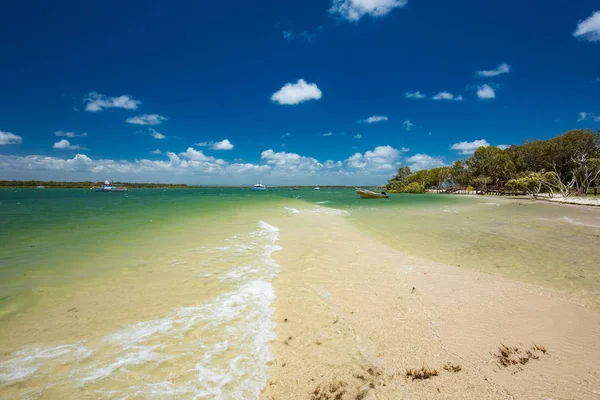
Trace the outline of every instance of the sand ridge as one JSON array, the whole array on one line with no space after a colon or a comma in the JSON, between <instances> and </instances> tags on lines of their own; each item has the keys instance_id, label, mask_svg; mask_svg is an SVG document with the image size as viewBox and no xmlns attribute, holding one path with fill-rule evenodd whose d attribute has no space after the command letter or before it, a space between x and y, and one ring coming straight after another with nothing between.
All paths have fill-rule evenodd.
<instances>
[{"instance_id":1,"label":"sand ridge","mask_svg":"<svg viewBox=\"0 0 600 400\"><path fill-rule=\"evenodd\" d=\"M600 369L596 362L600 357L600 313L583 307L549 289L413 257L388 247L362 232L343 216L299 214L288 215L279 221L281 245L285 249L275 256L281 268L280 276L274 281L277 298L275 302L275 318L278 325L270 378L262 394L262 399L416 399L597 398L600 391ZM517 363L504 367L495 355L503 345L519 349ZM434 369L438 374L427 379L413 379L406 374L409 369ZM546 354L537 351L528 354L534 345L545 346Z\"/></svg>"}]
</instances>

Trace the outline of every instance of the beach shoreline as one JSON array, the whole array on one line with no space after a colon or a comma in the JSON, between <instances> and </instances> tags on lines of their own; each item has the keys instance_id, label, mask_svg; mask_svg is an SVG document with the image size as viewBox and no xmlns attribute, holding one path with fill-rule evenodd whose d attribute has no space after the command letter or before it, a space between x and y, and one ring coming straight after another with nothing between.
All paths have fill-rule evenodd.
<instances>
[{"instance_id":1,"label":"beach shoreline","mask_svg":"<svg viewBox=\"0 0 600 400\"><path fill-rule=\"evenodd\" d=\"M261 399L418 399L441 398L465 399L550 398L596 398L600 389L600 372L594 360L600 359L600 312L577 304L577 300L548 288L431 261L392 249L363 233L341 216L312 217L298 213L290 226L281 225L281 245L285 250L275 256L281 271L273 283L277 294L275 302L276 340L272 345L274 354L269 380L262 394ZM518 349L517 363L503 367L499 348L503 345ZM406 377L407 370L422 368L436 370L438 375L425 380ZM458 372L447 371L448 365L461 368ZM544 346L545 354L535 351L535 346ZM312 233L308 242L306 230Z\"/></svg>"}]
</instances>

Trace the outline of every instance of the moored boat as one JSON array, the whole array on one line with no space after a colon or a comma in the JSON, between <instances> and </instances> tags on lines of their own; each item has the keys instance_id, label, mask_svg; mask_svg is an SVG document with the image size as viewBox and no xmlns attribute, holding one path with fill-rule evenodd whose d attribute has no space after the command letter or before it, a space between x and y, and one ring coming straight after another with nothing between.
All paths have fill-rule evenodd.
<instances>
[{"instance_id":1,"label":"moored boat","mask_svg":"<svg viewBox=\"0 0 600 400\"><path fill-rule=\"evenodd\" d=\"M260 183L258 183L253 186L252 190L261 191L262 191L266 190L266 186L264 184Z\"/></svg>"},{"instance_id":2,"label":"moored boat","mask_svg":"<svg viewBox=\"0 0 600 400\"><path fill-rule=\"evenodd\" d=\"M107 180L106 180L101 187L93 187L92 189L97 192L125 192L129 189L123 186L118 186L111 183Z\"/></svg>"},{"instance_id":3,"label":"moored boat","mask_svg":"<svg viewBox=\"0 0 600 400\"><path fill-rule=\"evenodd\" d=\"M318 186L317 186L313 189L315 190L319 190L322 189Z\"/></svg>"},{"instance_id":4,"label":"moored boat","mask_svg":"<svg viewBox=\"0 0 600 400\"><path fill-rule=\"evenodd\" d=\"M377 193L369 190L357 188L356 193L362 198L372 199L373 198L388 198L388 196L386 192Z\"/></svg>"}]
</instances>

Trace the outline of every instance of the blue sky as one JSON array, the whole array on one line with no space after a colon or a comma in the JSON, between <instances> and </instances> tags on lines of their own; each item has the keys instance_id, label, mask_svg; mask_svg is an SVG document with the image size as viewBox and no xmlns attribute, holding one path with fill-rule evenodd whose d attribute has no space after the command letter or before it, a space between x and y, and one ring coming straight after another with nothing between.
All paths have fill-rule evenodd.
<instances>
[{"instance_id":1,"label":"blue sky","mask_svg":"<svg viewBox=\"0 0 600 400\"><path fill-rule=\"evenodd\" d=\"M457 0L322 0L243 2L149 1L118 2L36 1L27 3L10 1L1 5L0 48L0 179L74 179L251 184L260 179L268 184L376 184L390 177L400 164L416 169L442 165L466 157L479 145L508 145L532 138L546 139L573 128L600 129L600 5L594 0L533 2Z\"/></svg>"}]
</instances>

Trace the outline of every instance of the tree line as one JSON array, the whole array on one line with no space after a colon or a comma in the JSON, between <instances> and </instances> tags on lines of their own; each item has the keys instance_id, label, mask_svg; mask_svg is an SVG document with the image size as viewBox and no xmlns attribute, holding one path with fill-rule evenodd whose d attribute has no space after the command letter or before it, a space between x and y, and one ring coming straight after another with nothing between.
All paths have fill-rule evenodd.
<instances>
[{"instance_id":1,"label":"tree line","mask_svg":"<svg viewBox=\"0 0 600 400\"><path fill-rule=\"evenodd\" d=\"M0 180L0 187L21 188L35 188L39 186L42 186L46 188L88 188L102 186L102 183L87 181L72 182L50 181L28 180ZM113 182L113 184L126 186L129 188L190 188L195 186L189 186L185 184L171 184L149 183L139 183L117 182Z\"/></svg>"},{"instance_id":2,"label":"tree line","mask_svg":"<svg viewBox=\"0 0 600 400\"><path fill-rule=\"evenodd\" d=\"M470 158L456 161L450 166L412 172L408 166L400 167L394 177L388 181L385 190L392 193L422 193L431 188L452 192L461 190L476 191L480 193L495 192L503 194L508 191L526 193L534 197L544 192L551 196L558 193L566 197L573 195L583 195L588 193L591 187L595 187L600 184L600 131L594 132L588 129L572 130L548 140L538 140L524 141L522 145L513 145L504 150L493 146L478 148Z\"/></svg>"}]
</instances>

